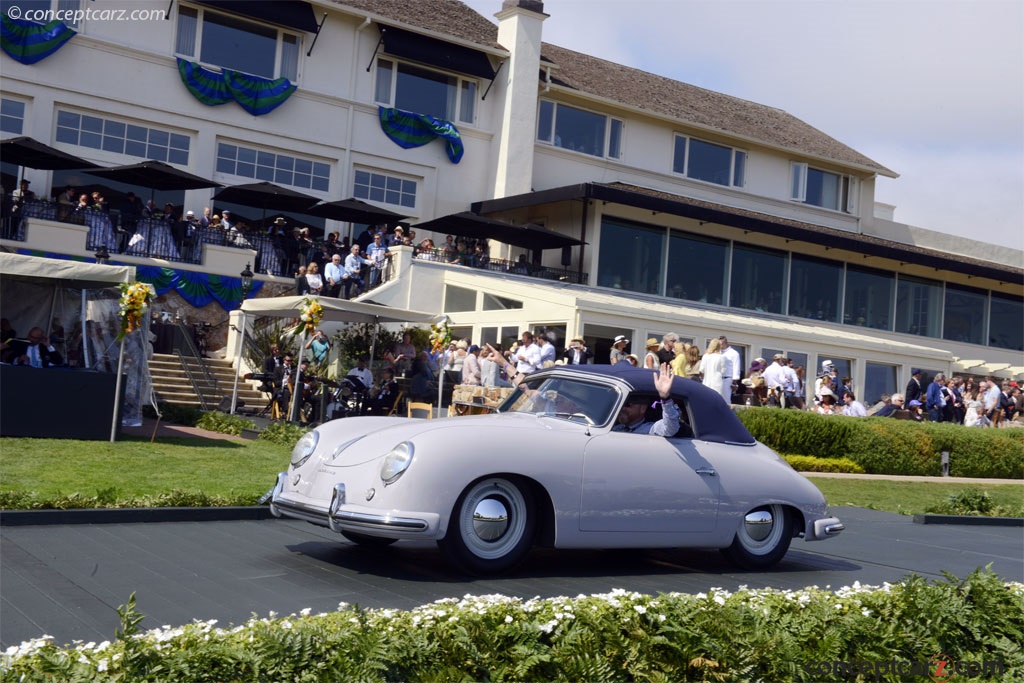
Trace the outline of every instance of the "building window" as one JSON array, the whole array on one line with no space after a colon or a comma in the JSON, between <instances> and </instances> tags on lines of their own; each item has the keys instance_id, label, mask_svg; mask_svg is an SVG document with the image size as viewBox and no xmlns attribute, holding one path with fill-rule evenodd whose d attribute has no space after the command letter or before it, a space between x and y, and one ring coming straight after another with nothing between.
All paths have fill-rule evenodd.
<instances>
[{"instance_id":1,"label":"building window","mask_svg":"<svg viewBox=\"0 0 1024 683\"><path fill-rule=\"evenodd\" d=\"M940 337L943 302L941 282L900 275L897 285L896 318L895 328L896 332L936 338Z\"/></svg>"},{"instance_id":2,"label":"building window","mask_svg":"<svg viewBox=\"0 0 1024 683\"><path fill-rule=\"evenodd\" d=\"M474 311L476 308L476 298L477 292L474 290L449 284L445 286L444 305L444 310L448 311L459 312Z\"/></svg>"},{"instance_id":3,"label":"building window","mask_svg":"<svg viewBox=\"0 0 1024 683\"><path fill-rule=\"evenodd\" d=\"M742 187L744 183L746 153L732 148L676 134L674 148L673 171L689 178L726 186Z\"/></svg>"},{"instance_id":4,"label":"building window","mask_svg":"<svg viewBox=\"0 0 1024 683\"><path fill-rule=\"evenodd\" d=\"M848 265L846 274L844 315L843 322L851 325L891 331L895 279L892 273Z\"/></svg>"},{"instance_id":5,"label":"building window","mask_svg":"<svg viewBox=\"0 0 1024 683\"><path fill-rule=\"evenodd\" d=\"M987 326L988 302L988 292L983 290L948 284L945 293L945 307L943 319L943 339L976 344L984 344L985 332Z\"/></svg>"},{"instance_id":6,"label":"building window","mask_svg":"<svg viewBox=\"0 0 1024 683\"><path fill-rule=\"evenodd\" d=\"M538 120L538 141L558 147L595 156L617 159L621 158L623 125L622 121L605 115L541 99Z\"/></svg>"},{"instance_id":7,"label":"building window","mask_svg":"<svg viewBox=\"0 0 1024 683\"><path fill-rule=\"evenodd\" d=\"M599 285L616 289L654 294L662 293L662 259L665 243L665 230L611 220L604 220L601 227L598 277Z\"/></svg>"},{"instance_id":8,"label":"building window","mask_svg":"<svg viewBox=\"0 0 1024 683\"><path fill-rule=\"evenodd\" d=\"M789 315L797 317L813 319L837 323L840 322L840 298L842 287L843 265L838 262L794 254L791 259L791 267L789 297Z\"/></svg>"},{"instance_id":9,"label":"building window","mask_svg":"<svg viewBox=\"0 0 1024 683\"><path fill-rule=\"evenodd\" d=\"M483 305L482 310L488 311L499 310L523 309L523 302L516 300L491 294L485 292L483 295Z\"/></svg>"},{"instance_id":10,"label":"building window","mask_svg":"<svg viewBox=\"0 0 1024 683\"><path fill-rule=\"evenodd\" d=\"M56 140L63 143L145 159L152 159L187 166L189 162L190 136L161 129L137 125L113 119L60 110L57 114Z\"/></svg>"},{"instance_id":11,"label":"building window","mask_svg":"<svg viewBox=\"0 0 1024 683\"><path fill-rule=\"evenodd\" d=\"M457 121L472 124L475 116L476 82L456 76L388 59L377 59L377 78L375 88L375 99L377 103L420 114L427 114L446 121Z\"/></svg>"},{"instance_id":12,"label":"building window","mask_svg":"<svg viewBox=\"0 0 1024 683\"><path fill-rule=\"evenodd\" d=\"M993 292L991 297L990 312L989 345L1009 350L1024 351L1024 338L1021 333L1021 322L1024 318L1024 299L1001 294Z\"/></svg>"},{"instance_id":13,"label":"building window","mask_svg":"<svg viewBox=\"0 0 1024 683\"><path fill-rule=\"evenodd\" d=\"M233 16L209 10L182 5L178 10L176 53L191 60L198 59L202 64L234 70L269 79L284 77L294 82L297 78L300 41L299 36L273 27L256 23Z\"/></svg>"},{"instance_id":14,"label":"building window","mask_svg":"<svg viewBox=\"0 0 1024 683\"><path fill-rule=\"evenodd\" d=\"M353 194L356 198L399 206L414 209L416 205L417 181L365 170L356 170L355 173Z\"/></svg>"},{"instance_id":15,"label":"building window","mask_svg":"<svg viewBox=\"0 0 1024 683\"><path fill-rule=\"evenodd\" d=\"M856 180L851 176L837 174L811 167L804 163L792 163L791 168L791 199L807 204L851 214L855 212L855 194Z\"/></svg>"},{"instance_id":16,"label":"building window","mask_svg":"<svg viewBox=\"0 0 1024 683\"><path fill-rule=\"evenodd\" d=\"M736 244L733 249L730 295L730 306L763 312L782 313L783 291L786 267L786 256L784 252L768 249Z\"/></svg>"},{"instance_id":17,"label":"building window","mask_svg":"<svg viewBox=\"0 0 1024 683\"><path fill-rule=\"evenodd\" d=\"M869 406L881 400L882 395L891 395L898 392L897 377L897 367L892 365L877 363L868 361L865 366L865 386L859 398L865 405Z\"/></svg>"},{"instance_id":18,"label":"building window","mask_svg":"<svg viewBox=\"0 0 1024 683\"><path fill-rule=\"evenodd\" d=\"M221 142L218 146L216 168L217 172L285 185L325 192L329 192L330 165L326 163L268 151Z\"/></svg>"},{"instance_id":19,"label":"building window","mask_svg":"<svg viewBox=\"0 0 1024 683\"><path fill-rule=\"evenodd\" d=\"M20 101L4 98L0 99L0 132L21 135L24 128L25 113L26 107L25 103Z\"/></svg>"},{"instance_id":20,"label":"building window","mask_svg":"<svg viewBox=\"0 0 1024 683\"><path fill-rule=\"evenodd\" d=\"M722 305L725 297L728 250L727 241L673 231L670 235L669 242L666 295L674 298Z\"/></svg>"}]
</instances>

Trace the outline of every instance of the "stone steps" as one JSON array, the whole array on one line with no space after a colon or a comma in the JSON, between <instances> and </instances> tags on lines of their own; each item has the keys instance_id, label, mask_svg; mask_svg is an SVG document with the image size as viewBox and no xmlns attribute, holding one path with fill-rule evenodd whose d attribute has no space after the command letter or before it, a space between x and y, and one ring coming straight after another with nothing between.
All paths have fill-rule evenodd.
<instances>
[{"instance_id":1,"label":"stone steps","mask_svg":"<svg viewBox=\"0 0 1024 683\"><path fill-rule=\"evenodd\" d=\"M155 354L149 362L153 385L158 400L171 404L201 407L201 403L178 357L171 354ZM197 363L190 364L190 368L196 378L196 382L205 397L208 406L215 406L225 397L230 398L234 381L234 371L229 361L221 359L206 359L210 374L215 377L220 391L215 390L212 383L206 379ZM267 401L266 395L255 389L260 383L240 380L238 390L238 400L249 407L262 407Z\"/></svg>"}]
</instances>

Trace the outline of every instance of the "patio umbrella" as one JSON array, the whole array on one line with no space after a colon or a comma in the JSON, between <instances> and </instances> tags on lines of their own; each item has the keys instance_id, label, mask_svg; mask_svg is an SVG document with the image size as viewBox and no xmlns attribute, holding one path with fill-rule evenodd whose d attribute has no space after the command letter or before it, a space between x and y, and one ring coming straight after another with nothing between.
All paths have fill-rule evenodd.
<instances>
[{"instance_id":1,"label":"patio umbrella","mask_svg":"<svg viewBox=\"0 0 1024 683\"><path fill-rule=\"evenodd\" d=\"M168 164L154 160L149 160L139 163L90 171L90 175L148 188L152 190L170 191L220 187L219 183L188 173Z\"/></svg>"},{"instance_id":2,"label":"patio umbrella","mask_svg":"<svg viewBox=\"0 0 1024 683\"><path fill-rule=\"evenodd\" d=\"M507 244L532 249L551 249L584 244L581 240L532 224L517 225L481 216L471 212L461 212L414 225L417 230L429 230L435 232L479 239L491 239Z\"/></svg>"},{"instance_id":3,"label":"patio umbrella","mask_svg":"<svg viewBox=\"0 0 1024 683\"><path fill-rule=\"evenodd\" d=\"M214 201L237 204L244 206L262 209L261 227L265 227L265 222L267 210L282 211L304 213L318 201L315 197L267 182L254 183L227 187L217 193L213 196Z\"/></svg>"},{"instance_id":4,"label":"patio umbrella","mask_svg":"<svg viewBox=\"0 0 1024 683\"><path fill-rule=\"evenodd\" d=\"M335 220L366 224L395 223L407 217L354 198L330 202L322 202L303 212L310 215Z\"/></svg>"},{"instance_id":5,"label":"patio umbrella","mask_svg":"<svg viewBox=\"0 0 1024 683\"><path fill-rule=\"evenodd\" d=\"M3 140L0 144L0 159L18 166L44 170L96 169L97 165L62 151L38 141L28 136L19 136Z\"/></svg>"}]
</instances>

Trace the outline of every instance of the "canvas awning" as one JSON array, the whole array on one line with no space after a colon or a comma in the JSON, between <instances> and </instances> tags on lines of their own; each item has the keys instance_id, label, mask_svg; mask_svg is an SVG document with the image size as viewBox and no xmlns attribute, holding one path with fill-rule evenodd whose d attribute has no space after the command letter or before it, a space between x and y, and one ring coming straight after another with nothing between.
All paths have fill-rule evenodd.
<instances>
[{"instance_id":1,"label":"canvas awning","mask_svg":"<svg viewBox=\"0 0 1024 683\"><path fill-rule=\"evenodd\" d=\"M427 230L439 233L447 233L459 236L478 239L491 239L503 243L530 249L551 249L584 244L581 240L562 234L534 224L517 225L481 216L471 212L462 212L420 223L413 226L418 230Z\"/></svg>"},{"instance_id":2,"label":"canvas awning","mask_svg":"<svg viewBox=\"0 0 1024 683\"><path fill-rule=\"evenodd\" d=\"M379 28L386 53L446 70L476 76L489 81L494 79L495 71L486 53L472 48L447 42L439 39L391 26L380 25Z\"/></svg>"},{"instance_id":3,"label":"canvas awning","mask_svg":"<svg viewBox=\"0 0 1024 683\"><path fill-rule=\"evenodd\" d=\"M381 323L398 323L402 322L423 323L433 323L439 318L438 314L396 308L387 306L326 297L322 297L317 300L324 309L324 322ZM252 299L247 299L240 308L244 313L275 317L296 318L307 297L297 296L287 296Z\"/></svg>"},{"instance_id":4,"label":"canvas awning","mask_svg":"<svg viewBox=\"0 0 1024 683\"><path fill-rule=\"evenodd\" d=\"M308 2L300 0L196 0L199 4L234 14L246 16L261 21L305 32L314 33L318 32L318 26L312 5Z\"/></svg>"},{"instance_id":5,"label":"canvas awning","mask_svg":"<svg viewBox=\"0 0 1024 683\"><path fill-rule=\"evenodd\" d=\"M6 278L10 277L29 280L43 280L53 285L76 289L91 289L109 287L122 283L130 282L134 276L134 267L98 264L0 252L0 272Z\"/></svg>"}]
</instances>

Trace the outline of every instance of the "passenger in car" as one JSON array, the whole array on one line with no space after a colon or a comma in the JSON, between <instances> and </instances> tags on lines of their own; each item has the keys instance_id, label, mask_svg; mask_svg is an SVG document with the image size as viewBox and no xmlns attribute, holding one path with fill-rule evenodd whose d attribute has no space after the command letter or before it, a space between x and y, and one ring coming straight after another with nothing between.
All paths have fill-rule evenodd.
<instances>
[{"instance_id":1,"label":"passenger in car","mask_svg":"<svg viewBox=\"0 0 1024 683\"><path fill-rule=\"evenodd\" d=\"M649 421L646 416L649 400L643 397L630 395L621 409L612 431L636 433L672 437L680 430L680 411L670 395L674 374L669 364L662 364L654 382L662 403L662 418L657 421Z\"/></svg>"}]
</instances>

